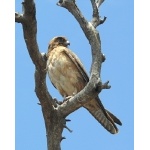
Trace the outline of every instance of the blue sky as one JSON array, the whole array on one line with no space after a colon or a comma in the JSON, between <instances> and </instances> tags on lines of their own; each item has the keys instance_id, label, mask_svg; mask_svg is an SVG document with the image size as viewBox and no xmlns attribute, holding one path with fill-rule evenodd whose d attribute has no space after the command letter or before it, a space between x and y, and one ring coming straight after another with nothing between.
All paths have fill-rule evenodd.
<instances>
[{"instance_id":1,"label":"blue sky","mask_svg":"<svg viewBox=\"0 0 150 150\"><path fill-rule=\"evenodd\" d=\"M100 15L108 17L105 23L97 28L100 34L102 45L102 50L106 57L106 61L102 65L101 77L103 82L109 80L112 87L110 90L104 90L99 95L105 107L117 116L122 122L124 126L118 126L119 130L119 133L115 135L108 133L83 107L66 117L72 120L66 125L74 131L71 133L64 129L63 136L67 137L62 143L62 150L82 150L84 149L89 150L93 149L97 150L102 149L107 150L111 149L120 150L133 150L134 140L134 63L134 38L133 40L134 32L133 1L117 0L114 1L106 0L100 8ZM21 24L16 23L15 28L15 105L15 122L16 150L24 150L37 149L35 150L47 149L46 140L45 127L40 106L36 104L39 102L34 91L34 72L35 68L29 56L23 37ZM56 5L57 0L45 0L44 2L36 1L37 21L38 30L37 37L39 48L41 52L47 52L47 47L50 39L58 35L62 35L67 37L71 44L70 49L77 54L83 63L89 75L91 60L91 55L90 46L79 25L75 19L67 10ZM84 0L81 1L77 0L77 4L87 19L87 20L91 21L92 11L90 1ZM52 96L61 100L62 98L55 88L51 84L47 77L47 85ZM22 0L15 0L15 11L21 12L22 7L21 4Z\"/></svg>"}]
</instances>

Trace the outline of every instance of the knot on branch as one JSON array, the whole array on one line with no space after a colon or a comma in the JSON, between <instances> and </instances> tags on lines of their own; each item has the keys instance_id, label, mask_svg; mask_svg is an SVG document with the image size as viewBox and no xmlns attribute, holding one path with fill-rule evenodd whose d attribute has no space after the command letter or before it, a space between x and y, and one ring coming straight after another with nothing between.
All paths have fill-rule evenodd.
<instances>
[{"instance_id":1,"label":"knot on branch","mask_svg":"<svg viewBox=\"0 0 150 150\"><path fill-rule=\"evenodd\" d=\"M106 59L105 55L103 53L102 55L102 61L103 63Z\"/></svg>"}]
</instances>

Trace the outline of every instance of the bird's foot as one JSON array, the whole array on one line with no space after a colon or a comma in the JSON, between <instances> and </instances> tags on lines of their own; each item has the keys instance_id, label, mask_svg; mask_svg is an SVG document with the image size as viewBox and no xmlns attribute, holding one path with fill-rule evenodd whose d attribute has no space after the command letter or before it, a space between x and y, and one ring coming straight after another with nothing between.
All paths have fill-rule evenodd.
<instances>
[{"instance_id":1,"label":"bird's foot","mask_svg":"<svg viewBox=\"0 0 150 150\"><path fill-rule=\"evenodd\" d=\"M69 100L69 99L73 97L74 96L68 96L64 98L63 102L65 102Z\"/></svg>"}]
</instances>

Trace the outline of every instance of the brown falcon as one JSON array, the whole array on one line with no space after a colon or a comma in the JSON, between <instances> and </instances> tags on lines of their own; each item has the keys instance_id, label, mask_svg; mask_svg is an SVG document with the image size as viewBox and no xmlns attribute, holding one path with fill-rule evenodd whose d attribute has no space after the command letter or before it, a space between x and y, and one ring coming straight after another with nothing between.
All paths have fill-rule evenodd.
<instances>
[{"instance_id":1,"label":"brown falcon","mask_svg":"<svg viewBox=\"0 0 150 150\"><path fill-rule=\"evenodd\" d=\"M54 37L50 42L48 47L47 58L47 67L48 75L52 83L57 89L64 98L75 95L76 94L82 90L88 82L89 80L88 76L84 68L84 67L79 59L71 50L66 47L71 44L69 42L65 37ZM119 119L107 110L105 109L98 96L97 97L93 99L87 103L82 106L87 109L103 127L111 133L114 134L118 132L117 126L114 124L116 123L120 125L122 125L122 124Z\"/></svg>"}]
</instances>

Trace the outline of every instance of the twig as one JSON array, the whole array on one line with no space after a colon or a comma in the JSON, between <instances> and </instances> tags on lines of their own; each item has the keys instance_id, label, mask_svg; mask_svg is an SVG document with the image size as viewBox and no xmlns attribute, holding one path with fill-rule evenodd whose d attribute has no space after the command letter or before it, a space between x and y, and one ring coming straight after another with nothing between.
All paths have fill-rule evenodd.
<instances>
[{"instance_id":1,"label":"twig","mask_svg":"<svg viewBox=\"0 0 150 150\"><path fill-rule=\"evenodd\" d=\"M18 12L15 12L15 22L19 23L23 23L24 21L23 14L19 14Z\"/></svg>"}]
</instances>

